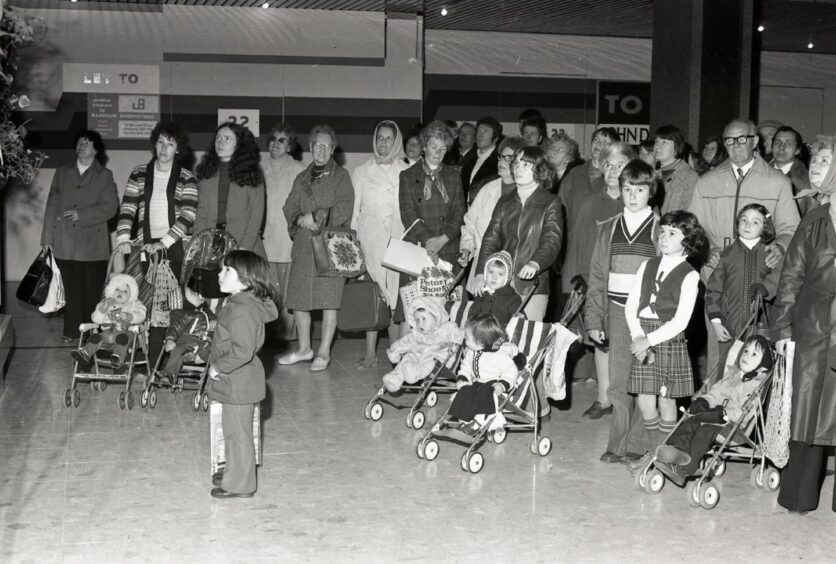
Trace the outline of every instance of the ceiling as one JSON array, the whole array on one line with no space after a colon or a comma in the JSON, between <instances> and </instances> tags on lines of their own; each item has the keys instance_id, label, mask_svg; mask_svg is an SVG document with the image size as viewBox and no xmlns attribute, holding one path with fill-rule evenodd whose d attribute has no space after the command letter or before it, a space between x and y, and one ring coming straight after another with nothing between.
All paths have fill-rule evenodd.
<instances>
[{"instance_id":1,"label":"ceiling","mask_svg":"<svg viewBox=\"0 0 836 564\"><path fill-rule=\"evenodd\" d=\"M406 12L424 12L426 29L490 31L650 38L652 34L653 0L266 0L271 8ZM755 22L766 27L760 35L762 50L825 53L836 54L836 0L761 0L757 5L760 12ZM90 8L129 9L142 6L179 5L218 6L253 8L263 6L265 0L79 0L76 5ZM807 46L811 41L814 45L811 50ZM448 13L441 15L443 7Z\"/></svg>"}]
</instances>

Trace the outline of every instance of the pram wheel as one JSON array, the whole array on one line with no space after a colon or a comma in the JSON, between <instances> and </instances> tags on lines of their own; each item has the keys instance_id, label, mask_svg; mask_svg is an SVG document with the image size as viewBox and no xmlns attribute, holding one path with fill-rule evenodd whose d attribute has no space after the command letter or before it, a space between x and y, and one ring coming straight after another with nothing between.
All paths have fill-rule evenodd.
<instances>
[{"instance_id":1,"label":"pram wheel","mask_svg":"<svg viewBox=\"0 0 836 564\"><path fill-rule=\"evenodd\" d=\"M73 392L73 406L77 408L80 402L80 392L78 389L74 389Z\"/></svg>"},{"instance_id":2,"label":"pram wheel","mask_svg":"<svg viewBox=\"0 0 836 564\"><path fill-rule=\"evenodd\" d=\"M507 434L505 427L500 427L493 431L492 435L492 439L496 444L500 444L504 442L506 438Z\"/></svg>"},{"instance_id":3,"label":"pram wheel","mask_svg":"<svg viewBox=\"0 0 836 564\"><path fill-rule=\"evenodd\" d=\"M540 437L539 439L535 437L531 439L530 445L530 449L533 454L537 455L544 456L548 455L550 451L552 446L551 441L548 437Z\"/></svg>"},{"instance_id":4,"label":"pram wheel","mask_svg":"<svg viewBox=\"0 0 836 564\"><path fill-rule=\"evenodd\" d=\"M425 422L425 417L422 411L417 411L412 414L411 423L411 428L417 430L422 428Z\"/></svg>"},{"instance_id":5,"label":"pram wheel","mask_svg":"<svg viewBox=\"0 0 836 564\"><path fill-rule=\"evenodd\" d=\"M103 381L99 382L99 389L102 393L103 392L107 389L107 383L106 381Z\"/></svg>"},{"instance_id":6,"label":"pram wheel","mask_svg":"<svg viewBox=\"0 0 836 564\"><path fill-rule=\"evenodd\" d=\"M127 393L126 400L127 409L132 410L134 406L134 396L132 392L128 391Z\"/></svg>"},{"instance_id":7,"label":"pram wheel","mask_svg":"<svg viewBox=\"0 0 836 564\"><path fill-rule=\"evenodd\" d=\"M484 459L482 454L478 452L475 452L470 454L467 458L467 470L474 474L478 473L482 468L484 464Z\"/></svg>"},{"instance_id":8,"label":"pram wheel","mask_svg":"<svg viewBox=\"0 0 836 564\"><path fill-rule=\"evenodd\" d=\"M70 407L72 403L72 390L68 388L68 389L65 390L64 397L64 403L66 407Z\"/></svg>"},{"instance_id":9,"label":"pram wheel","mask_svg":"<svg viewBox=\"0 0 836 564\"><path fill-rule=\"evenodd\" d=\"M126 403L125 398L125 393L124 391L120 391L117 397L117 404L119 408L119 409L124 410L125 408Z\"/></svg>"},{"instance_id":10,"label":"pram wheel","mask_svg":"<svg viewBox=\"0 0 836 564\"><path fill-rule=\"evenodd\" d=\"M155 407L157 403L157 395L155 390L152 390L149 395L149 405L151 409L155 408Z\"/></svg>"},{"instance_id":11,"label":"pram wheel","mask_svg":"<svg viewBox=\"0 0 836 564\"><path fill-rule=\"evenodd\" d=\"M713 509L719 501L720 497L719 491L715 485L710 483L704 485L700 492L700 506L708 510Z\"/></svg>"},{"instance_id":12,"label":"pram wheel","mask_svg":"<svg viewBox=\"0 0 836 564\"><path fill-rule=\"evenodd\" d=\"M201 405L202 409L204 412L208 411L210 403L209 397L207 393L203 393L201 400Z\"/></svg>"},{"instance_id":13,"label":"pram wheel","mask_svg":"<svg viewBox=\"0 0 836 564\"><path fill-rule=\"evenodd\" d=\"M431 391L427 394L425 403L429 408L433 407L437 404L438 400L438 397L436 392L435 391Z\"/></svg>"},{"instance_id":14,"label":"pram wheel","mask_svg":"<svg viewBox=\"0 0 836 564\"><path fill-rule=\"evenodd\" d=\"M758 489L763 487L764 483L763 478L763 474L760 465L753 467L750 477L750 484L753 488Z\"/></svg>"},{"instance_id":15,"label":"pram wheel","mask_svg":"<svg viewBox=\"0 0 836 564\"><path fill-rule=\"evenodd\" d=\"M148 404L149 392L146 388L140 395L140 406L143 408L147 407Z\"/></svg>"},{"instance_id":16,"label":"pram wheel","mask_svg":"<svg viewBox=\"0 0 836 564\"><path fill-rule=\"evenodd\" d=\"M714 468L714 477L721 477L725 473L726 469L726 462L724 459L720 459L717 463Z\"/></svg>"},{"instance_id":17,"label":"pram wheel","mask_svg":"<svg viewBox=\"0 0 836 564\"><path fill-rule=\"evenodd\" d=\"M654 468L654 469L647 473L644 482L644 488L647 493L658 494L664 488L665 482L665 477L660 470Z\"/></svg>"},{"instance_id":18,"label":"pram wheel","mask_svg":"<svg viewBox=\"0 0 836 564\"><path fill-rule=\"evenodd\" d=\"M192 407L195 412L199 411L200 407L200 393L196 392L193 397Z\"/></svg>"},{"instance_id":19,"label":"pram wheel","mask_svg":"<svg viewBox=\"0 0 836 564\"><path fill-rule=\"evenodd\" d=\"M380 420L383 414L383 406L378 402L372 404L369 411L370 417L372 421L376 421Z\"/></svg>"},{"instance_id":20,"label":"pram wheel","mask_svg":"<svg viewBox=\"0 0 836 564\"><path fill-rule=\"evenodd\" d=\"M424 457L427 461L431 461L436 459L438 455L439 451L439 447L438 442L434 440L431 440L426 442L424 446Z\"/></svg>"},{"instance_id":21,"label":"pram wheel","mask_svg":"<svg viewBox=\"0 0 836 564\"><path fill-rule=\"evenodd\" d=\"M686 489L686 493L688 502L691 507L699 507L700 505L699 493L697 490L697 481L692 481L688 483Z\"/></svg>"},{"instance_id":22,"label":"pram wheel","mask_svg":"<svg viewBox=\"0 0 836 564\"><path fill-rule=\"evenodd\" d=\"M778 490L780 486L781 480L781 476L779 471L775 468L769 467L764 471L763 476L763 486L766 491L770 492L774 492Z\"/></svg>"}]
</instances>

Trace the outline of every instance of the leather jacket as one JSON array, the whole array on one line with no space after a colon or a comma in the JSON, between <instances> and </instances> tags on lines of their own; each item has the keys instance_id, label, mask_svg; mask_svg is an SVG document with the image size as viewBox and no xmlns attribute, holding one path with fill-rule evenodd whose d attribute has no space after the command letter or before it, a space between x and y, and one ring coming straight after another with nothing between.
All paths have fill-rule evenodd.
<instances>
[{"instance_id":1,"label":"leather jacket","mask_svg":"<svg viewBox=\"0 0 836 564\"><path fill-rule=\"evenodd\" d=\"M563 234L563 219L561 205L557 196L539 188L530 195L523 206L516 190L500 198L496 205L489 225L483 237L476 272L483 273L487 258L492 254L504 250L508 251L513 258L513 269L512 284L519 295L523 296L534 280L522 280L517 277L519 270L530 261L536 262L538 266L536 294L549 294L549 270L558 257L561 249Z\"/></svg>"}]
</instances>

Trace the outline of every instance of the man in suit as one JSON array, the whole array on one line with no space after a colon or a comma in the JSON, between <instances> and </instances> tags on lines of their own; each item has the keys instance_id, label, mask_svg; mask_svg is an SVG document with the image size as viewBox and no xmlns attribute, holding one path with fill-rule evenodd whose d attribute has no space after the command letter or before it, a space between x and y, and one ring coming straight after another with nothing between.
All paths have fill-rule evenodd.
<instances>
[{"instance_id":1,"label":"man in suit","mask_svg":"<svg viewBox=\"0 0 836 564\"><path fill-rule=\"evenodd\" d=\"M462 161L461 166L462 184L466 197L472 185L478 184L485 178L498 176L497 145L502 135L502 126L494 117L486 116L478 120L476 126L476 150L468 154Z\"/></svg>"},{"instance_id":2,"label":"man in suit","mask_svg":"<svg viewBox=\"0 0 836 564\"><path fill-rule=\"evenodd\" d=\"M475 142L476 128L472 123L464 122L458 129L457 135L450 150L445 155L443 163L450 165L461 166L465 159L475 152L474 148Z\"/></svg>"},{"instance_id":3,"label":"man in suit","mask_svg":"<svg viewBox=\"0 0 836 564\"><path fill-rule=\"evenodd\" d=\"M793 194L796 195L803 190L809 189L810 185L807 168L799 157L802 146L802 136L790 126L782 126L775 131L772 143L772 160L769 164L780 171L789 178L792 184ZM803 215L818 203L811 197L805 197L800 199L796 199L801 215Z\"/></svg>"}]
</instances>

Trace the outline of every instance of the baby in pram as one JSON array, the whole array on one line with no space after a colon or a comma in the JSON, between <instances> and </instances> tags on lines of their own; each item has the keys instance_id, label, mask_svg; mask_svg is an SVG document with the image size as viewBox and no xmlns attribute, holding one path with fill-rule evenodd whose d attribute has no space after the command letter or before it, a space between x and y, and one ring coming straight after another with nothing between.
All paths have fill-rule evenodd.
<instances>
[{"instance_id":1,"label":"baby in pram","mask_svg":"<svg viewBox=\"0 0 836 564\"><path fill-rule=\"evenodd\" d=\"M138 298L139 293L137 284L133 277L125 274L116 274L108 282L105 288L105 298L98 303L91 316L93 322L101 326L100 331L91 335L87 341L79 349L71 351L72 358L83 364L88 364L99 349L107 349L111 351L110 360L112 368L120 368L124 363L130 341L128 330L129 325L144 322L146 315L146 307Z\"/></svg>"},{"instance_id":2,"label":"baby in pram","mask_svg":"<svg viewBox=\"0 0 836 564\"><path fill-rule=\"evenodd\" d=\"M437 360L444 362L463 339L463 333L456 323L449 319L449 315L445 309L445 297L417 296L407 308L406 319L412 329L409 334L394 342L386 351L390 361L396 364L395 368L383 377L383 383L387 391L391 393L397 392L404 383L413 384L430 375Z\"/></svg>"},{"instance_id":3,"label":"baby in pram","mask_svg":"<svg viewBox=\"0 0 836 564\"><path fill-rule=\"evenodd\" d=\"M212 337L216 323L216 316L210 304L201 296L187 287L185 291L187 300L198 307L190 310L173 310L170 315L170 323L164 335L164 350L169 354L165 364L160 371L160 377L170 384L176 382L177 376L185 362L205 362L209 355Z\"/></svg>"},{"instance_id":4,"label":"baby in pram","mask_svg":"<svg viewBox=\"0 0 836 564\"><path fill-rule=\"evenodd\" d=\"M723 378L712 385L705 393L694 398L689 411L690 417L682 422L666 441L657 448L656 455L666 473L676 482L682 484L688 476L694 475L698 470L700 462L727 421L738 421L744 416L743 405L773 367L774 361L771 344L764 336L756 335L746 338L736 363L728 365Z\"/></svg>"}]
</instances>

